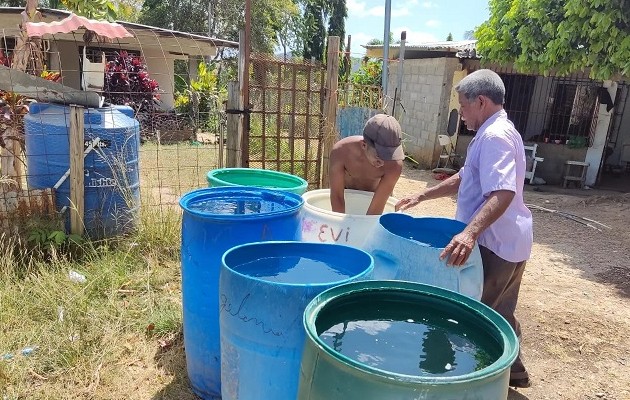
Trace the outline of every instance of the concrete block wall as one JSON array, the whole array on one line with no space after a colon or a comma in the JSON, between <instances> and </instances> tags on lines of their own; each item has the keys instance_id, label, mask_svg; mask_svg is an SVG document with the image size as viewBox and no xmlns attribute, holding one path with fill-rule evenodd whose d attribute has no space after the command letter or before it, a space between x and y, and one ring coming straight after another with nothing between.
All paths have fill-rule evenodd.
<instances>
[{"instance_id":1,"label":"concrete block wall","mask_svg":"<svg viewBox=\"0 0 630 400\"><path fill-rule=\"evenodd\" d=\"M399 119L404 133L404 144L405 152L419 163L420 168L431 168L435 166L440 152L437 135L445 133L448 121L449 104L454 72L461 69L461 64L457 58L434 58L432 59L413 59L404 61L402 82L401 101L404 111L400 110L396 115ZM398 80L398 61L389 61L388 96L393 100ZM387 111L391 113L391 99Z\"/></svg>"},{"instance_id":2,"label":"concrete block wall","mask_svg":"<svg viewBox=\"0 0 630 400\"><path fill-rule=\"evenodd\" d=\"M538 163L536 167L535 176L543 178L547 184L554 185L561 185L563 181L563 176L565 172L565 162L570 160L584 162L587 150L586 148L578 149L573 149L564 144L546 143L538 143L536 156L544 158L543 163ZM456 147L456 152L465 158L468 145L474 136L469 135L460 135ZM528 141L524 144L531 144Z\"/></svg>"}]
</instances>

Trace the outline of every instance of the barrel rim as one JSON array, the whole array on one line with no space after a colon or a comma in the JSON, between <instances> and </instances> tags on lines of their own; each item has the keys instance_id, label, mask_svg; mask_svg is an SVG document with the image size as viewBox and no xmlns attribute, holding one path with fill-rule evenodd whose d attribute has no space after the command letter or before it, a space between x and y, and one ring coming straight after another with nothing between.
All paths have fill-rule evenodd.
<instances>
[{"instance_id":1,"label":"barrel rim","mask_svg":"<svg viewBox=\"0 0 630 400\"><path fill-rule=\"evenodd\" d=\"M255 219L257 220L292 214L300 211L304 203L304 201L300 195L289 192L270 189L241 186L228 186L224 187L209 187L196 189L185 194L179 199L179 205L185 212L198 217L216 220L244 220ZM264 195L270 199L289 198L294 204L288 205L286 209L257 214L221 214L209 213L197 210L191 210L190 206L193 201L198 201L204 199L210 199L215 197L220 194L224 196L231 193L238 195L242 195L246 194L253 198L260 198Z\"/></svg>"},{"instance_id":2,"label":"barrel rim","mask_svg":"<svg viewBox=\"0 0 630 400\"><path fill-rule=\"evenodd\" d=\"M298 176L279 171L273 170L250 168L220 168L218 169L214 169L207 172L206 177L209 183L215 181L226 186L244 186L246 185L238 185L220 178L219 175L226 174L246 173L255 176L264 175L268 175L279 178L282 178L284 182L291 181L297 184L295 186L281 187L275 189L278 190L285 190L283 189L300 190L305 191L308 186L308 182L304 179ZM248 185L246 186L258 187L265 187L263 186Z\"/></svg>"},{"instance_id":3,"label":"barrel rim","mask_svg":"<svg viewBox=\"0 0 630 400\"><path fill-rule=\"evenodd\" d=\"M389 214L394 212L386 212L381 215L348 214L333 211L315 207L308 202L309 199L322 194L328 193L328 197L330 194L330 189L318 189L314 190L308 191L301 195L304 199L304 208L313 211L328 215L329 216L344 218L349 217L360 220L362 219L371 220L384 215ZM373 192L351 189L345 189L345 193L358 194L365 194L373 196ZM397 203L399 200L391 196L387 199L387 203Z\"/></svg>"},{"instance_id":4,"label":"barrel rim","mask_svg":"<svg viewBox=\"0 0 630 400\"><path fill-rule=\"evenodd\" d=\"M436 246L423 242L407 238L396 233L383 223L383 219L400 219L402 218L416 221L421 220L432 222L447 221L452 224L456 225L462 229L453 235L453 236L462 232L466 228L466 224L458 220L453 218L431 215L416 216L400 212L395 212L393 213L388 213L384 214L379 217L378 225L384 229L388 234L394 236L399 240L416 242L420 246L428 247L440 250L445 248L447 246Z\"/></svg>"},{"instance_id":5,"label":"barrel rim","mask_svg":"<svg viewBox=\"0 0 630 400\"><path fill-rule=\"evenodd\" d=\"M519 344L517 336L506 320L494 310L482 303L459 293L427 284L406 281L384 280L365 281L351 282L328 289L316 296L307 306L303 315L303 323L307 336L316 347L327 356L344 363L357 370L388 380L394 380L410 384L424 384L439 385L467 383L487 379L501 374L508 370L517 357L519 350ZM416 293L453 301L479 317L484 318L497 329L504 348L500 357L493 363L487 367L467 374L443 377L431 376L418 376L395 373L366 365L335 351L322 341L317 333L315 323L321 310L333 301L348 295L364 292L383 291L392 290Z\"/></svg>"},{"instance_id":6,"label":"barrel rim","mask_svg":"<svg viewBox=\"0 0 630 400\"><path fill-rule=\"evenodd\" d=\"M268 241L252 242L238 245L231 248L226 251L221 258L221 269L228 269L231 273L243 278L268 284L280 286L295 287L322 287L342 285L346 283L361 279L372 273L374 266L374 260L371 254L361 249L351 246L340 244L329 244L313 242L291 241L282 240L284 241ZM244 274L227 265L226 258L234 252L240 251L248 247L259 247L268 245L283 245L307 247L314 247L331 246L338 246L348 251L366 256L370 262L369 266L360 273L341 280L316 283L303 283L275 282ZM260 251L255 253L260 255Z\"/></svg>"}]
</instances>

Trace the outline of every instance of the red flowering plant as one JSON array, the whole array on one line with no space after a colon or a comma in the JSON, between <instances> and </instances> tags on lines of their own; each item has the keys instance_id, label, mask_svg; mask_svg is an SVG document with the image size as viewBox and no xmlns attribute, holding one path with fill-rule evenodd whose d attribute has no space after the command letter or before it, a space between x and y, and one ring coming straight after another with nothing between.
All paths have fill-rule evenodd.
<instances>
[{"instance_id":1,"label":"red flowering plant","mask_svg":"<svg viewBox=\"0 0 630 400\"><path fill-rule=\"evenodd\" d=\"M0 49L0 65L7 67L11 67L11 61L10 59L3 50L4 49Z\"/></svg>"},{"instance_id":2,"label":"red flowering plant","mask_svg":"<svg viewBox=\"0 0 630 400\"><path fill-rule=\"evenodd\" d=\"M143 111L152 111L159 103L159 86L157 82L149 77L146 65L141 57L128 54L126 51L121 51L107 62L105 69L104 94L107 101L112 104L119 105L127 105L132 107L136 113Z\"/></svg>"}]
</instances>

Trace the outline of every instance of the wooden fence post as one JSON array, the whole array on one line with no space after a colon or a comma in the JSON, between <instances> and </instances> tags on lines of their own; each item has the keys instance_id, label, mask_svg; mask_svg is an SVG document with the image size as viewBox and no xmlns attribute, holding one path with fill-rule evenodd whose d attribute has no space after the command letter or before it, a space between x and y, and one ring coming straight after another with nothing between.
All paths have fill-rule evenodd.
<instances>
[{"instance_id":1,"label":"wooden fence post","mask_svg":"<svg viewBox=\"0 0 630 400\"><path fill-rule=\"evenodd\" d=\"M74 234L82 235L84 231L84 225L83 221L84 215L84 109L82 106L70 105L70 128L69 132L70 166L70 199L71 205L70 210L70 219L71 233Z\"/></svg>"},{"instance_id":2,"label":"wooden fence post","mask_svg":"<svg viewBox=\"0 0 630 400\"><path fill-rule=\"evenodd\" d=\"M337 97L338 85L339 61L339 46L340 38L337 36L329 36L328 41L327 54L326 63L327 61L326 84L326 96L324 104L324 133L322 153L323 155L321 169L322 173L321 180L322 184L321 187L325 188L329 187L329 154L337 138L336 123L336 119L338 103Z\"/></svg>"},{"instance_id":3,"label":"wooden fence post","mask_svg":"<svg viewBox=\"0 0 630 400\"><path fill-rule=\"evenodd\" d=\"M242 149L241 145L243 132L243 114L232 112L228 112L227 117L227 167L229 168L242 167ZM242 110L242 98L240 94L239 82L235 81L228 82L228 93L227 110Z\"/></svg>"},{"instance_id":4,"label":"wooden fence post","mask_svg":"<svg viewBox=\"0 0 630 400\"><path fill-rule=\"evenodd\" d=\"M245 109L244 98L245 90L249 89L245 87L248 76L249 67L246 63L246 58L245 51L246 45L245 32L240 30L239 39L239 49L237 81L228 83L228 99L226 107L228 111L227 118L227 167L241 167L246 166L243 161L248 157L242 152L247 151L247 146L244 146L244 142L249 140L248 134L244 133L246 120L245 115L241 112Z\"/></svg>"}]
</instances>

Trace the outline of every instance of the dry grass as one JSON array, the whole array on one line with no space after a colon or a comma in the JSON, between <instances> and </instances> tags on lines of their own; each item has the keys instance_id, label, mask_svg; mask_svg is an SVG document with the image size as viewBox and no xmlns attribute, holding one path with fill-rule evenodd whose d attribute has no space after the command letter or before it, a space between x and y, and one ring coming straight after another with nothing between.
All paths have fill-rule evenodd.
<instances>
[{"instance_id":1,"label":"dry grass","mask_svg":"<svg viewBox=\"0 0 630 400\"><path fill-rule=\"evenodd\" d=\"M173 358L168 353L181 345L181 308L179 250L179 215L173 212L156 220L157 214L145 213L139 231L125 240L85 244L79 261L70 261L60 254L45 260L32 260L28 274L19 279L15 273L24 257L14 256L15 243L4 239L0 245L2 256L0 298L0 395L6 399L153 398L157 391L171 383L189 395L186 380L182 375L186 371L181 361L175 369L163 364L163 358ZM67 275L72 269L86 276L86 283L74 283ZM34 349L30 355L21 354L28 346ZM172 397L163 396L155 398L182 398L176 390Z\"/></svg>"},{"instance_id":2,"label":"dry grass","mask_svg":"<svg viewBox=\"0 0 630 400\"><path fill-rule=\"evenodd\" d=\"M213 146L185 144L161 145L147 143L141 147L141 217L137 232L126 238L99 242L89 242L74 250L72 255L53 250L43 258L30 251L25 243L18 238L3 236L0 240L0 399L194 399L187 381L181 336L180 241L181 213L176 203L180 195L192 189L207 186L205 173L217 167L217 147ZM75 283L69 279L69 271L76 271L86 277L86 283Z\"/></svg>"}]
</instances>

